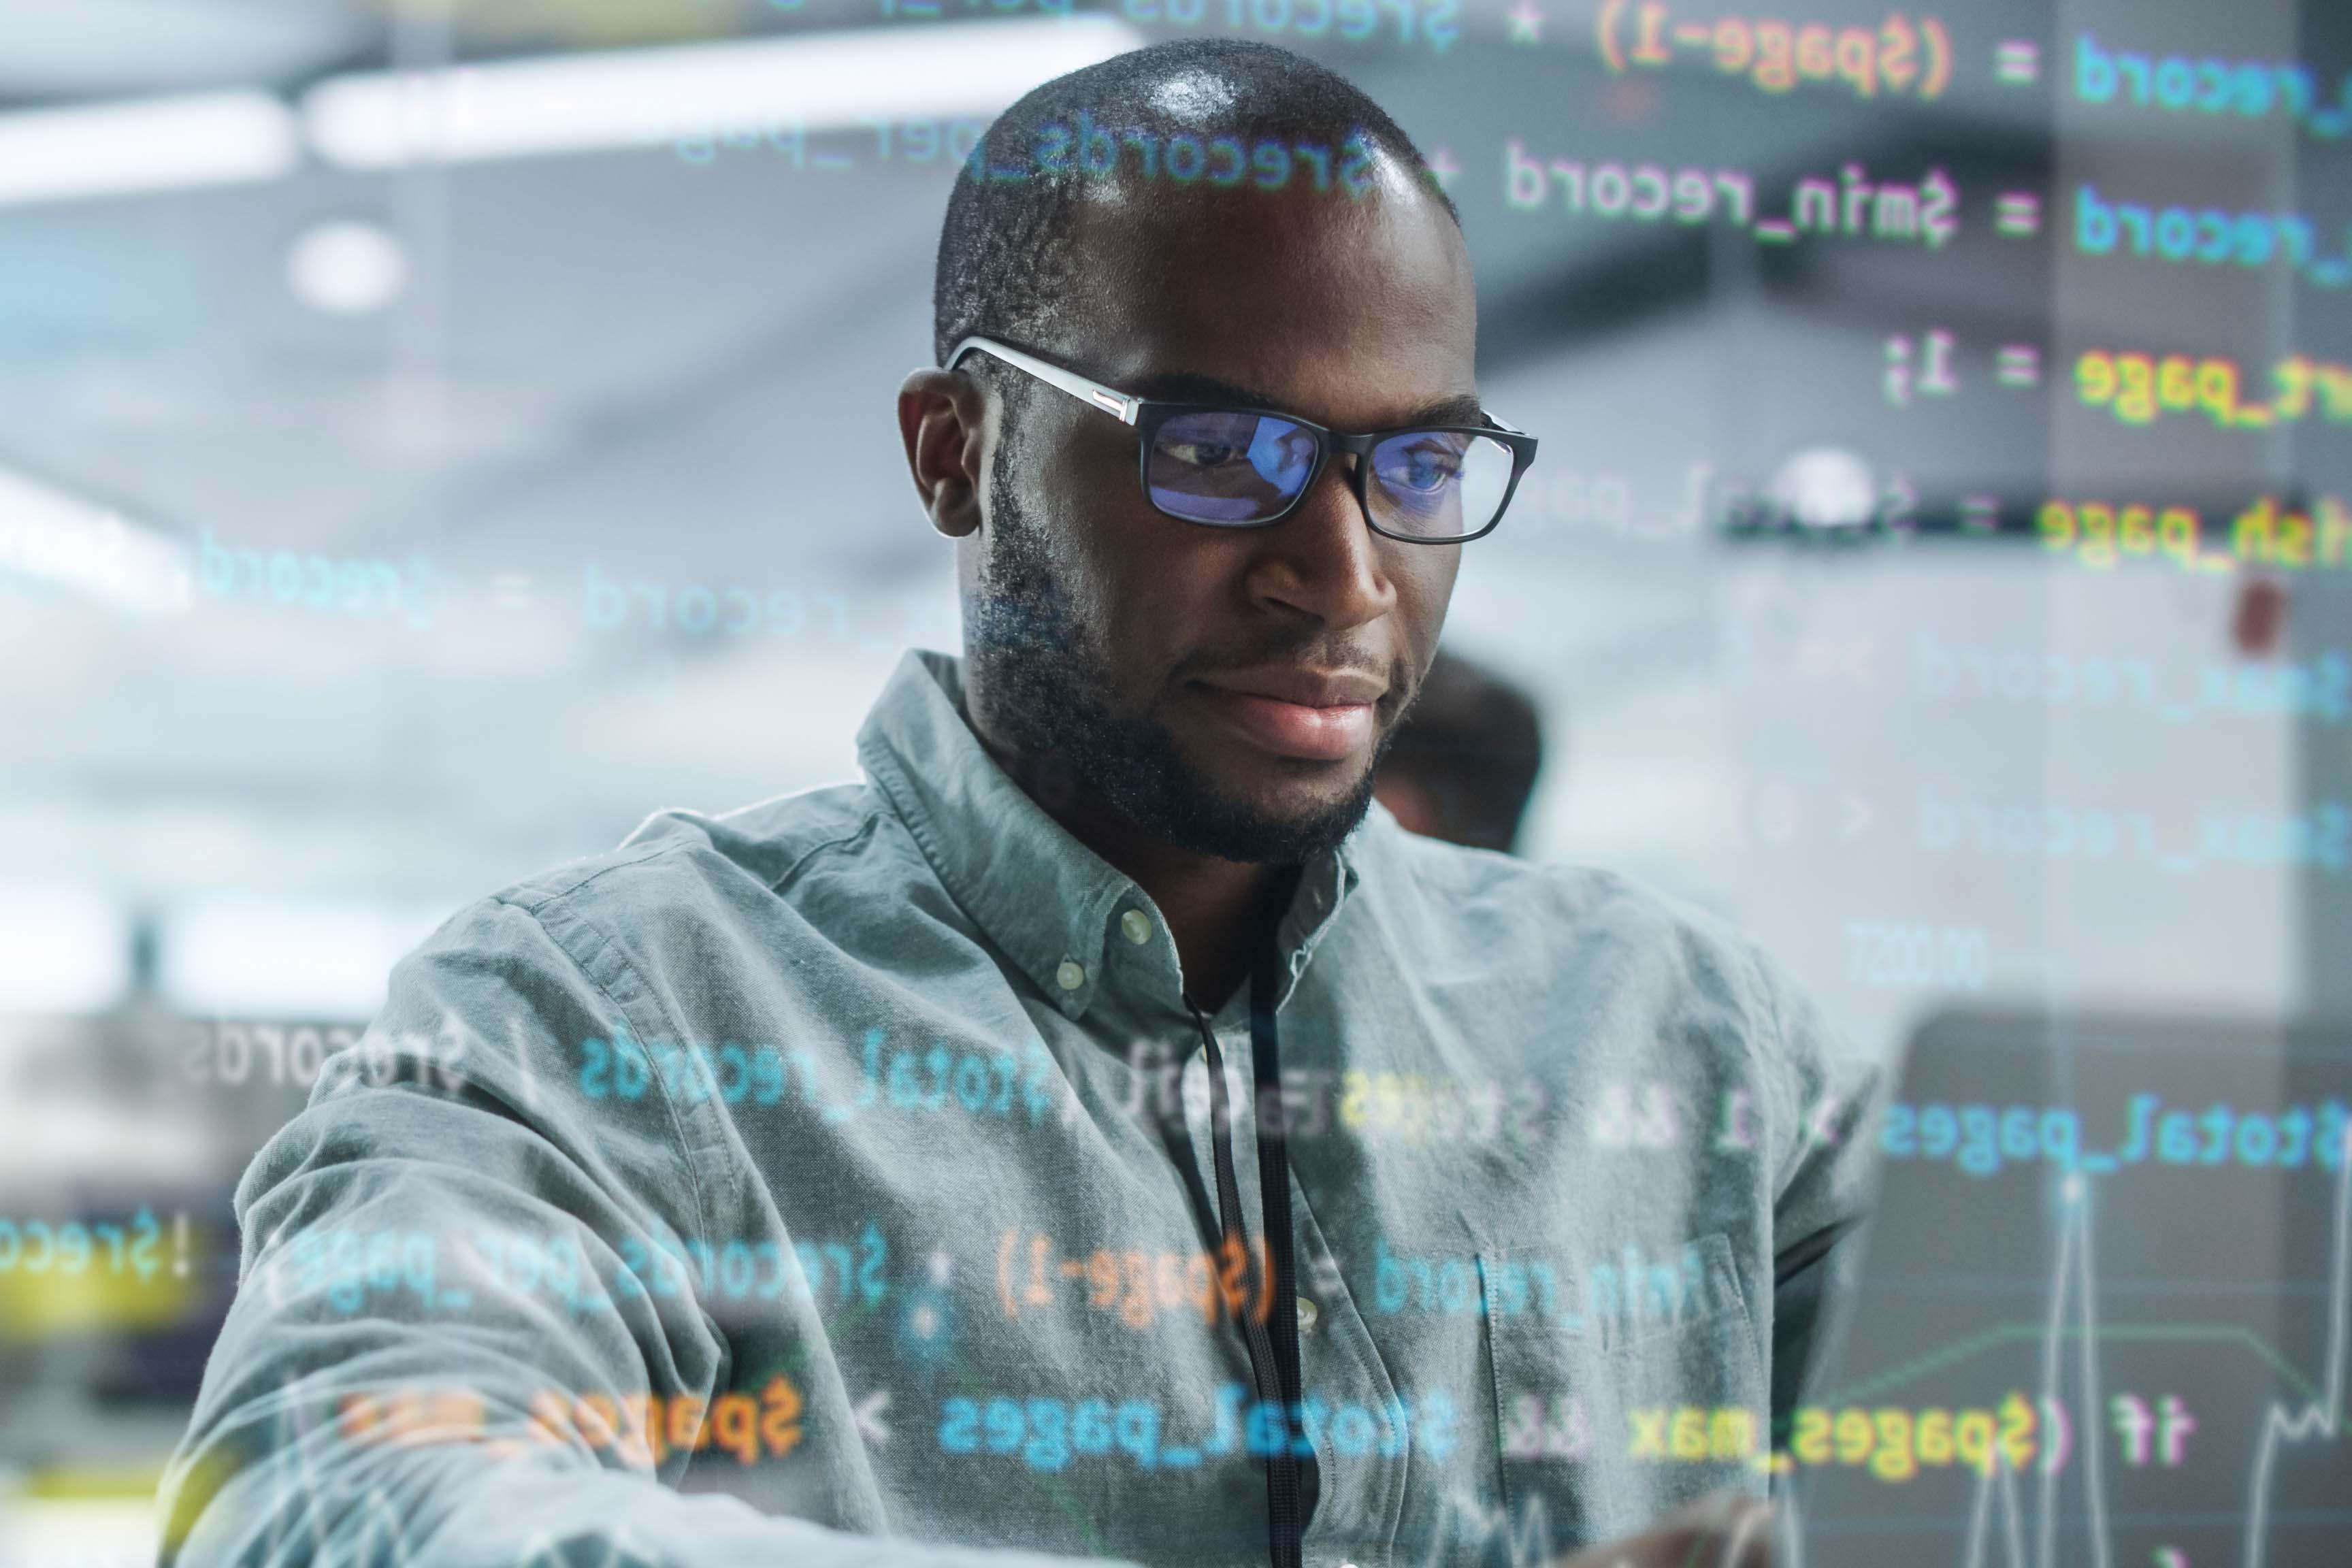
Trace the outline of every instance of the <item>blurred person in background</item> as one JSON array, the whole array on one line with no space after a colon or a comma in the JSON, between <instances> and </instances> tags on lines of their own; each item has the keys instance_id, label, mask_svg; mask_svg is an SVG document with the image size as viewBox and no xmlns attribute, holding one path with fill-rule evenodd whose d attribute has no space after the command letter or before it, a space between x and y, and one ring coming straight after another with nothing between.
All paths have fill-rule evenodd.
<instances>
[{"instance_id":1,"label":"blurred person in background","mask_svg":"<svg viewBox=\"0 0 2352 1568\"><path fill-rule=\"evenodd\" d=\"M864 779L714 816L660 813L612 853L554 869L464 909L394 971L386 1008L250 1167L238 1191L242 1285L167 1485L166 1563L840 1564L1092 1560L1381 1565L1540 1556L1634 1564L1764 1561L1765 1450L1822 1357L1866 1184L1858 1125L1872 1080L1752 942L1613 875L1514 862L1405 833L1371 798L1381 756L1427 677L1462 552L1498 523L1536 447L1477 400L1474 283L1458 216L1405 133L1336 73L1272 47L1213 39L1158 45L1047 82L1004 113L955 184L939 251L934 363L906 379L898 416L919 499L957 553L965 655L909 654L860 732ZM1654 1458L1627 1437L1635 1414L1668 1406L1709 1412L1706 1451ZM1656 1085L1706 1121L1741 1095L1740 1137L1658 1137Z\"/></svg>"},{"instance_id":2,"label":"blurred person in background","mask_svg":"<svg viewBox=\"0 0 2352 1568\"><path fill-rule=\"evenodd\" d=\"M1543 758L1540 721L1532 698L1493 672L1441 647L1422 684L1420 695L1399 726L1376 778L1373 797L1409 830L1467 847L1514 853Z\"/></svg>"}]
</instances>

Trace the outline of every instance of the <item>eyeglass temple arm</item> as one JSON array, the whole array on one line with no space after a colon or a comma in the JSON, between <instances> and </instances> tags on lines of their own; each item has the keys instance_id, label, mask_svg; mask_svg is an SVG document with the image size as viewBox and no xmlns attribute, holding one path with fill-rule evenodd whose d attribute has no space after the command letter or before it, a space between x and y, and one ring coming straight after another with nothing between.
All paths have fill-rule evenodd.
<instances>
[{"instance_id":1,"label":"eyeglass temple arm","mask_svg":"<svg viewBox=\"0 0 2352 1568\"><path fill-rule=\"evenodd\" d=\"M984 352L1119 418L1124 424L1134 425L1142 399L1132 397L1016 349L985 337L974 336L961 341L949 356L946 368L953 369L971 352ZM1505 433L1525 437L1528 433L1488 412L1483 416L1491 426Z\"/></svg>"},{"instance_id":2,"label":"eyeglass temple arm","mask_svg":"<svg viewBox=\"0 0 2352 1568\"><path fill-rule=\"evenodd\" d=\"M984 352L1108 413L1130 426L1135 423L1142 399L1131 397L1067 370L985 337L973 336L960 342L948 358L947 368L952 370L971 352Z\"/></svg>"}]
</instances>

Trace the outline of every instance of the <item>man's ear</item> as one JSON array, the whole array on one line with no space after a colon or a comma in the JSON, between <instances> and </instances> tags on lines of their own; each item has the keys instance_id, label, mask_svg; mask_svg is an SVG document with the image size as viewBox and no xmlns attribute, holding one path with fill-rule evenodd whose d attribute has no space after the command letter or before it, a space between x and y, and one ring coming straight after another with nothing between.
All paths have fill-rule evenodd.
<instances>
[{"instance_id":1,"label":"man's ear","mask_svg":"<svg viewBox=\"0 0 2352 1568\"><path fill-rule=\"evenodd\" d=\"M981 527L980 492L984 467L985 395L974 379L936 368L920 368L908 374L898 395L898 414L912 479L934 530L951 539L970 535Z\"/></svg>"}]
</instances>

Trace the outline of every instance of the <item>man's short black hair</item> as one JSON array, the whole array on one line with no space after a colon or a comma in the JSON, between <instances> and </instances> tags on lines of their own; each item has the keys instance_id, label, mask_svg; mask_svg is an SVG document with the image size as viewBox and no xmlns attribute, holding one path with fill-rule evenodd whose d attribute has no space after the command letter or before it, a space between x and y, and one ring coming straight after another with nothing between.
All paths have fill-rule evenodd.
<instances>
[{"instance_id":1,"label":"man's short black hair","mask_svg":"<svg viewBox=\"0 0 2352 1568\"><path fill-rule=\"evenodd\" d=\"M1255 41L1203 37L1158 43L1051 79L1026 94L994 121L956 178L942 230L935 281L935 357L942 365L957 342L975 333L1049 352L1079 267L1071 234L1085 184L1106 177L1098 156L1090 166L1086 132L1109 132L1114 179L1140 174L1173 184L1197 182L1204 170L1195 159L1178 163L1177 142L1198 156L1203 138L1231 137L1252 152L1269 142L1278 146L1283 181L1290 179L1293 149L1314 146L1339 161L1344 146L1392 159L1413 174L1459 227L1459 214L1411 141L1379 105L1339 73L1291 51ZM1360 194L1330 182L1331 167L1301 160L1295 174L1344 202ZM1237 199L1274 184L1275 156L1232 183ZM1168 150L1165 166L1140 143L1122 141L1131 132Z\"/></svg>"}]
</instances>

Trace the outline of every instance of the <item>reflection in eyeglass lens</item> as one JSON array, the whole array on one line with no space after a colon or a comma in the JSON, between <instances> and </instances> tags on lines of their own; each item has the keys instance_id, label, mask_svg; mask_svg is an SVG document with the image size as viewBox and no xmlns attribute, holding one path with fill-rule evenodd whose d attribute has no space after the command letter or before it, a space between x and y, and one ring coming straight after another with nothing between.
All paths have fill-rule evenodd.
<instances>
[{"instance_id":1,"label":"reflection in eyeglass lens","mask_svg":"<svg viewBox=\"0 0 2352 1568\"><path fill-rule=\"evenodd\" d=\"M1391 437L1375 447L1371 461L1371 494L1377 520L1385 527L1423 537L1442 538L1474 532L1485 527L1499 510L1514 463L1510 449L1499 443L1460 431L1420 431Z\"/></svg>"},{"instance_id":2,"label":"reflection in eyeglass lens","mask_svg":"<svg viewBox=\"0 0 2352 1568\"><path fill-rule=\"evenodd\" d=\"M1154 439L1148 476L1154 502L1181 516L1207 521L1249 521L1269 516L1284 508L1303 488L1313 466L1316 444L1311 433L1288 421L1253 414L1212 412L1177 416L1164 424Z\"/></svg>"},{"instance_id":3,"label":"reflection in eyeglass lens","mask_svg":"<svg viewBox=\"0 0 2352 1568\"><path fill-rule=\"evenodd\" d=\"M1147 473L1153 503L1174 515L1202 522L1247 523L1276 516L1296 499L1313 474L1318 443L1312 432L1289 420L1253 413L1208 411L1170 417L1154 437ZM1479 531L1498 513L1515 464L1508 447L1465 431L1423 430L1399 434L1380 443L1371 452L1370 494L1374 520L1385 530L1438 540Z\"/></svg>"}]
</instances>

